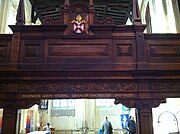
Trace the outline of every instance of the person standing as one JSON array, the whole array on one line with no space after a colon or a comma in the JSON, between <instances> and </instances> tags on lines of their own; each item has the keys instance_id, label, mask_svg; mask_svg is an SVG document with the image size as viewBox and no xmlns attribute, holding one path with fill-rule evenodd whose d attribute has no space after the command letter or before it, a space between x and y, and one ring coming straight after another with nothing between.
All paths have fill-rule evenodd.
<instances>
[{"instance_id":1,"label":"person standing","mask_svg":"<svg viewBox=\"0 0 180 134\"><path fill-rule=\"evenodd\" d=\"M136 134L136 124L133 117L131 116L130 115L128 122L128 128L129 134Z\"/></svg>"},{"instance_id":2,"label":"person standing","mask_svg":"<svg viewBox=\"0 0 180 134\"><path fill-rule=\"evenodd\" d=\"M48 125L43 127L44 131L50 131L52 127L51 125L50 127L50 123L48 123L46 124Z\"/></svg>"},{"instance_id":3,"label":"person standing","mask_svg":"<svg viewBox=\"0 0 180 134\"><path fill-rule=\"evenodd\" d=\"M108 121L108 117L105 117L105 121L102 126L102 130L103 134L112 134L112 133L113 128L111 123L112 122Z\"/></svg>"}]
</instances>

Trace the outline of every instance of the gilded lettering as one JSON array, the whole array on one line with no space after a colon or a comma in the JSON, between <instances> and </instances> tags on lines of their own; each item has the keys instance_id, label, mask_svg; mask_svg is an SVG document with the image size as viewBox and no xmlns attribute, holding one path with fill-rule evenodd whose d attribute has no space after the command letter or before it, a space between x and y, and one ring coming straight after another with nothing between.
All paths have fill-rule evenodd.
<instances>
[{"instance_id":1,"label":"gilded lettering","mask_svg":"<svg viewBox=\"0 0 180 134\"><path fill-rule=\"evenodd\" d=\"M83 94L72 94L72 97L77 98L84 97Z\"/></svg>"},{"instance_id":2,"label":"gilded lettering","mask_svg":"<svg viewBox=\"0 0 180 134\"><path fill-rule=\"evenodd\" d=\"M67 98L68 96L68 94L55 94L54 96L60 98L64 98L62 97Z\"/></svg>"},{"instance_id":3,"label":"gilded lettering","mask_svg":"<svg viewBox=\"0 0 180 134\"><path fill-rule=\"evenodd\" d=\"M42 97L45 98L53 98L53 95L51 94L43 94Z\"/></svg>"},{"instance_id":4,"label":"gilded lettering","mask_svg":"<svg viewBox=\"0 0 180 134\"><path fill-rule=\"evenodd\" d=\"M84 97L89 97L89 94L84 94Z\"/></svg>"},{"instance_id":5,"label":"gilded lettering","mask_svg":"<svg viewBox=\"0 0 180 134\"><path fill-rule=\"evenodd\" d=\"M40 98L42 96L39 94L22 94L22 97L25 98Z\"/></svg>"},{"instance_id":6,"label":"gilded lettering","mask_svg":"<svg viewBox=\"0 0 180 134\"><path fill-rule=\"evenodd\" d=\"M90 97L112 97L111 94L90 94Z\"/></svg>"}]
</instances>

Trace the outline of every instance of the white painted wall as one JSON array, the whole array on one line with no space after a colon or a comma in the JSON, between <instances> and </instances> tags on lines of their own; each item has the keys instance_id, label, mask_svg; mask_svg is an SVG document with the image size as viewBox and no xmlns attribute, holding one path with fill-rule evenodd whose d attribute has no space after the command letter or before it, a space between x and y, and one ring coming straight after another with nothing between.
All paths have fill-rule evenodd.
<instances>
[{"instance_id":1,"label":"white painted wall","mask_svg":"<svg viewBox=\"0 0 180 134\"><path fill-rule=\"evenodd\" d=\"M141 11L141 15L143 24L146 24L145 18L145 14L148 1L149 2L150 8L151 19L152 29L152 33L176 33L180 31L180 28L178 24L180 24L180 19L179 10L177 4L177 0L138 0L140 9Z\"/></svg>"},{"instance_id":2,"label":"white painted wall","mask_svg":"<svg viewBox=\"0 0 180 134\"><path fill-rule=\"evenodd\" d=\"M168 134L173 132L177 132L177 123L175 119L177 118L179 125L178 127L180 128L180 112L179 114L180 108L180 98L170 98L166 99L167 103L162 104L157 108L153 108L153 122L154 130L154 134ZM158 124L158 117L160 122ZM167 111L169 112L164 112ZM169 113L170 112L172 113Z\"/></svg>"}]
</instances>

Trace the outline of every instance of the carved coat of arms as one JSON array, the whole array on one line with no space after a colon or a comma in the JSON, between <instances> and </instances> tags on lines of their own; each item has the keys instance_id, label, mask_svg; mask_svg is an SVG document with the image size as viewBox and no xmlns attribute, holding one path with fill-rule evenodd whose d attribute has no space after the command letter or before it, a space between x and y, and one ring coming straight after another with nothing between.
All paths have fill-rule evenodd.
<instances>
[{"instance_id":1,"label":"carved coat of arms","mask_svg":"<svg viewBox=\"0 0 180 134\"><path fill-rule=\"evenodd\" d=\"M71 22L73 25L73 31L78 34L83 33L85 30L85 26L86 20L82 20L82 18L79 14L76 18L76 20L72 20L72 22Z\"/></svg>"}]
</instances>

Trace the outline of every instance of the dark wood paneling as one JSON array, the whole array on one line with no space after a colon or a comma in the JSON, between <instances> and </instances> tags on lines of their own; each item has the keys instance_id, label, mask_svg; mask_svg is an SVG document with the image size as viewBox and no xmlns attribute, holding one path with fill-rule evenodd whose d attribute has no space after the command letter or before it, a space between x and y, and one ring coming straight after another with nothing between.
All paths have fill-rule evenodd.
<instances>
[{"instance_id":1,"label":"dark wood paneling","mask_svg":"<svg viewBox=\"0 0 180 134\"><path fill-rule=\"evenodd\" d=\"M172 69L174 68L174 70L178 68L179 68L180 58L180 35L176 34L168 34L166 37L165 34L154 34L156 35L147 36L148 38L144 37L146 38L147 51L147 55L148 59L147 61L149 64L149 70L151 67L154 71L155 67L157 69L161 69L166 70L167 68ZM159 39L156 38L160 37L159 38Z\"/></svg>"},{"instance_id":2,"label":"dark wood paneling","mask_svg":"<svg viewBox=\"0 0 180 134\"><path fill-rule=\"evenodd\" d=\"M136 55L135 40L116 40L115 42L114 40L115 51L114 49L116 56L116 60L117 58L116 62L120 64L124 64L126 63L131 64L135 63Z\"/></svg>"},{"instance_id":3,"label":"dark wood paneling","mask_svg":"<svg viewBox=\"0 0 180 134\"><path fill-rule=\"evenodd\" d=\"M81 64L85 64L102 63L107 63L112 62L111 55L110 47L112 47L111 40L104 41L100 40L76 40L72 41L56 40L52 41L52 40L45 45L48 45L48 49L46 49L46 54L47 52L45 59L47 59L47 62L53 63L68 64L66 63L73 64L71 63Z\"/></svg>"},{"instance_id":4,"label":"dark wood paneling","mask_svg":"<svg viewBox=\"0 0 180 134\"><path fill-rule=\"evenodd\" d=\"M43 48L42 44L43 45L41 40L37 40L31 39L33 40L27 39L29 40L23 40L21 41L21 45L20 50L21 50L19 54L20 56L19 62L22 63L20 62L25 63L41 63L43 62L42 58L43 60L43 52L44 52Z\"/></svg>"},{"instance_id":5,"label":"dark wood paneling","mask_svg":"<svg viewBox=\"0 0 180 134\"><path fill-rule=\"evenodd\" d=\"M0 64L7 64L9 61L10 49L11 45L12 35L1 35L0 38Z\"/></svg>"}]
</instances>

